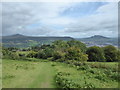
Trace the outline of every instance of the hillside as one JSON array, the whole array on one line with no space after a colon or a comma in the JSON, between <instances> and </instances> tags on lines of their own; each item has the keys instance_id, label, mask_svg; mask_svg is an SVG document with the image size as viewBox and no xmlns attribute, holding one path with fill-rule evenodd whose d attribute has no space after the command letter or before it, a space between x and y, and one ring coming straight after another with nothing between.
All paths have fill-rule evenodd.
<instances>
[{"instance_id":1,"label":"hillside","mask_svg":"<svg viewBox=\"0 0 120 90\"><path fill-rule=\"evenodd\" d=\"M118 39L116 38L110 38L98 35L94 35L94 36L86 38L77 38L75 39L83 42L86 44L88 45L86 46L95 46L93 45L101 46L110 45L117 46L118 44Z\"/></svg>"},{"instance_id":2,"label":"hillside","mask_svg":"<svg viewBox=\"0 0 120 90\"><path fill-rule=\"evenodd\" d=\"M73 38L69 37L51 37L53 36L49 37L40 37L26 36L18 34L14 34L16 35L7 36L3 36L2 39L3 46L8 47L20 47L18 48L24 47L28 47L32 46L45 44L49 44L56 40L63 40L68 41L69 40L73 40Z\"/></svg>"},{"instance_id":3,"label":"hillside","mask_svg":"<svg viewBox=\"0 0 120 90\"><path fill-rule=\"evenodd\" d=\"M93 45L101 46L110 45L117 46L118 44L118 39L116 38L110 38L98 35L95 35L91 37L85 38L80 38L64 37L57 37L53 36L47 37L40 37L26 36L19 34L14 34L16 35L7 36L3 36L2 39L3 46L8 47L13 47L24 48L33 46L47 44L51 44L53 41L58 40L62 40L66 41L73 40L78 40L84 43L88 46L95 46Z\"/></svg>"}]
</instances>

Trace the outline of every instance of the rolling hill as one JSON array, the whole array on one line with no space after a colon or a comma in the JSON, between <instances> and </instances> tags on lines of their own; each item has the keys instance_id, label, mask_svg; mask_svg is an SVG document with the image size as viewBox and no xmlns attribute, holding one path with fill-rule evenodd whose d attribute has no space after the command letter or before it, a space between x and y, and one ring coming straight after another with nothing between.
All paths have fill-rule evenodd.
<instances>
[{"instance_id":1,"label":"rolling hill","mask_svg":"<svg viewBox=\"0 0 120 90\"><path fill-rule=\"evenodd\" d=\"M44 37L40 37L26 36L19 34L14 34L16 35L7 36L3 36L2 38L2 42L4 47L13 47L24 48L34 46L46 44L51 44L53 41L58 40L62 40L66 41L73 40L78 40L84 43L89 47L90 46L96 46L94 45L98 46L102 46L109 45L117 46L118 44L118 39L116 38L110 38L98 35L92 36L93 37L84 38L80 38L64 37L57 37L53 36L47 37L49 36Z\"/></svg>"},{"instance_id":2,"label":"rolling hill","mask_svg":"<svg viewBox=\"0 0 120 90\"><path fill-rule=\"evenodd\" d=\"M19 34L14 34L16 35L7 36L3 36L2 38L2 42L4 47L14 47L23 48L33 46L47 44L49 44L56 40L65 40L63 41L73 40L73 38L69 37L52 37L54 36L48 37L40 37L26 36Z\"/></svg>"},{"instance_id":3,"label":"rolling hill","mask_svg":"<svg viewBox=\"0 0 120 90\"><path fill-rule=\"evenodd\" d=\"M109 45L118 46L118 38L110 38L99 35L94 35L94 36L86 38L77 38L75 39L83 42L86 44L88 45L86 46L96 46L94 45L99 46L104 46Z\"/></svg>"}]
</instances>

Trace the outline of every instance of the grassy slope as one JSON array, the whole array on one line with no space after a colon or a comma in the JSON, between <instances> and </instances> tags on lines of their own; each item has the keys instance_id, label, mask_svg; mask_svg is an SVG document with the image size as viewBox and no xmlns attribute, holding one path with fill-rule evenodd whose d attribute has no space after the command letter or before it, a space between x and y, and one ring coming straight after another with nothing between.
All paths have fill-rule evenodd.
<instances>
[{"instance_id":1,"label":"grassy slope","mask_svg":"<svg viewBox=\"0 0 120 90\"><path fill-rule=\"evenodd\" d=\"M2 59L0 59L0 90L2 87Z\"/></svg>"},{"instance_id":2,"label":"grassy slope","mask_svg":"<svg viewBox=\"0 0 120 90\"><path fill-rule=\"evenodd\" d=\"M21 61L5 60L3 60L3 88L55 88L54 81L55 69L47 62L48 63L44 62L37 62Z\"/></svg>"},{"instance_id":3,"label":"grassy slope","mask_svg":"<svg viewBox=\"0 0 120 90\"><path fill-rule=\"evenodd\" d=\"M87 82L87 84L93 84L95 87L100 88L98 87L105 88L111 88L116 87L118 86L118 82L110 78L105 76L103 77L103 80L102 80L95 78L99 73L100 71L100 75L105 75L102 73L104 69L94 68L92 70L96 73L90 73L90 71L91 69L84 70L77 70L76 67L71 67L70 65L62 64L64 63L47 62L37 62L21 61L7 60L3 60L3 88L11 88L9 87L16 88L54 88L56 87L54 77L55 76L57 72L68 73L71 75L64 75L62 76L63 78L71 81L71 80L76 83L80 84L82 86L86 85L85 82ZM105 63L109 66L110 65L114 66L118 64L116 63ZM93 63L88 63L91 64L95 64ZM96 62L96 64L100 64L98 63ZM105 77L105 81L104 78L104 77Z\"/></svg>"},{"instance_id":4,"label":"grassy slope","mask_svg":"<svg viewBox=\"0 0 120 90\"><path fill-rule=\"evenodd\" d=\"M57 68L57 71L62 73L62 75L62 76L59 76L63 78L60 78L65 80L63 81L69 80L71 83L71 81L75 83L80 85L81 87L85 88L87 84L88 85L92 85L96 88L117 88L118 86L118 82L114 80L113 80L105 75L101 77L103 78L101 79L94 78L100 73L99 77L100 76L103 75L103 70L101 69L93 68L92 70L96 71L94 72L96 73L90 73L89 70L91 69L81 70L77 70L76 67L74 68L69 65L63 64L62 65L60 64L53 63L55 64L55 68ZM108 64L110 63L106 63L107 65L111 65L112 63ZM70 74L68 75L63 75L64 74L66 73L66 74ZM115 64L117 63L113 63L113 66ZM104 79L105 77L105 81Z\"/></svg>"}]
</instances>

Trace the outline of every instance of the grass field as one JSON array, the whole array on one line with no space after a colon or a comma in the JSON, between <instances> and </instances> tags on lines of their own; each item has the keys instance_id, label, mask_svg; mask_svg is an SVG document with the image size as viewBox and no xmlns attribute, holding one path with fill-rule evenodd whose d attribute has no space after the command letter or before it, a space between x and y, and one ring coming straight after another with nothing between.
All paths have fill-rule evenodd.
<instances>
[{"instance_id":1,"label":"grass field","mask_svg":"<svg viewBox=\"0 0 120 90\"><path fill-rule=\"evenodd\" d=\"M54 82L55 69L48 63L50 62L45 63L47 62L35 62L23 61L7 60L3 60L3 88L55 88L56 86Z\"/></svg>"},{"instance_id":2,"label":"grass field","mask_svg":"<svg viewBox=\"0 0 120 90\"><path fill-rule=\"evenodd\" d=\"M102 65L97 64L100 62L93 63L89 63L89 62L87 63L91 65L89 66L90 67L86 66L75 67L68 64L55 62L41 62L43 60L40 60L40 62L27 61L8 60L3 59L3 78L2 76L3 81L3 88L55 88L59 87L72 88L117 88L118 86L118 82L114 76L117 75L116 72L112 71L111 70L110 66L112 65L114 68L118 68L116 66L119 64L115 63L106 63L105 62L106 66L103 62ZM105 66L104 69L103 66ZM100 68L101 66L102 68ZM95 67L92 67L93 66ZM99 67L96 67L97 66Z\"/></svg>"},{"instance_id":3,"label":"grass field","mask_svg":"<svg viewBox=\"0 0 120 90\"><path fill-rule=\"evenodd\" d=\"M2 59L0 59L0 90L2 87Z\"/></svg>"},{"instance_id":4,"label":"grass field","mask_svg":"<svg viewBox=\"0 0 120 90\"><path fill-rule=\"evenodd\" d=\"M106 68L105 70L100 68L99 69L97 68L92 68L87 66L83 66L76 68L78 67L70 67L70 65L62 64L64 65L59 64L58 66L58 63L55 67L57 68L58 74L57 72L57 77L56 82L58 82L58 84L60 87L71 88L117 88L118 86L118 81L117 81L113 78L111 77L113 73L113 77L115 73L116 75L116 73L111 72L110 74L109 72L109 75L104 72L106 72ZM108 70L107 70L108 72L110 71Z\"/></svg>"}]
</instances>

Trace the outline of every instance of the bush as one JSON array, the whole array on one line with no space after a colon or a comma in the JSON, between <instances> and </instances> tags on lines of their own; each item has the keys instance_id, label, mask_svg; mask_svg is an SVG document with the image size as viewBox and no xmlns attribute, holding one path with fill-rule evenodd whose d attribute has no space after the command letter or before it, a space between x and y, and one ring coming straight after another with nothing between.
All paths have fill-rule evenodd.
<instances>
[{"instance_id":1,"label":"bush","mask_svg":"<svg viewBox=\"0 0 120 90\"><path fill-rule=\"evenodd\" d=\"M32 51L28 53L30 54L27 55L27 57L32 58L36 58L37 56L37 52Z\"/></svg>"},{"instance_id":2,"label":"bush","mask_svg":"<svg viewBox=\"0 0 120 90\"><path fill-rule=\"evenodd\" d=\"M1 58L11 59L16 60L21 58L18 54L17 52L13 52L8 50L7 48L3 48L2 52L2 56L4 56Z\"/></svg>"},{"instance_id":3,"label":"bush","mask_svg":"<svg viewBox=\"0 0 120 90\"><path fill-rule=\"evenodd\" d=\"M55 51L53 55L53 60L58 60L59 59L64 60L65 54L64 52L59 51Z\"/></svg>"},{"instance_id":4,"label":"bush","mask_svg":"<svg viewBox=\"0 0 120 90\"><path fill-rule=\"evenodd\" d=\"M37 53L37 58L40 58L45 59L49 58L53 56L53 49L51 48L45 47L47 48L43 49Z\"/></svg>"},{"instance_id":5,"label":"bush","mask_svg":"<svg viewBox=\"0 0 120 90\"><path fill-rule=\"evenodd\" d=\"M87 47L86 46L85 44L79 41L73 40L69 41L66 43L70 46L68 47L75 47L81 49L81 52L86 52Z\"/></svg>"},{"instance_id":6,"label":"bush","mask_svg":"<svg viewBox=\"0 0 120 90\"><path fill-rule=\"evenodd\" d=\"M97 46L91 46L93 47L89 47L86 52L88 55L88 61L105 61L104 53L102 49L103 48L101 48Z\"/></svg>"},{"instance_id":7,"label":"bush","mask_svg":"<svg viewBox=\"0 0 120 90\"><path fill-rule=\"evenodd\" d=\"M109 62L118 61L119 58L118 58L120 54L118 50L113 46L111 45L107 45L109 46L105 46L104 49L103 47L105 56L107 62ZM117 56L118 56L118 57L117 58Z\"/></svg>"},{"instance_id":8,"label":"bush","mask_svg":"<svg viewBox=\"0 0 120 90\"><path fill-rule=\"evenodd\" d=\"M81 49L75 47L71 47L66 50L65 59L68 60L73 60L82 62L87 61L88 58L87 55L81 52Z\"/></svg>"},{"instance_id":9,"label":"bush","mask_svg":"<svg viewBox=\"0 0 120 90\"><path fill-rule=\"evenodd\" d=\"M43 51L39 51L37 54L37 58L47 59L45 58L47 58L44 52Z\"/></svg>"},{"instance_id":10,"label":"bush","mask_svg":"<svg viewBox=\"0 0 120 90\"><path fill-rule=\"evenodd\" d=\"M63 89L69 90L71 88L95 88L95 85L92 83L86 81L86 80L82 82L82 84L74 81L71 79L66 77L68 77L72 75L69 73L62 72L58 72L56 75L55 79L57 84L60 88L65 88ZM85 78L84 77L84 79L85 79Z\"/></svg>"}]
</instances>

